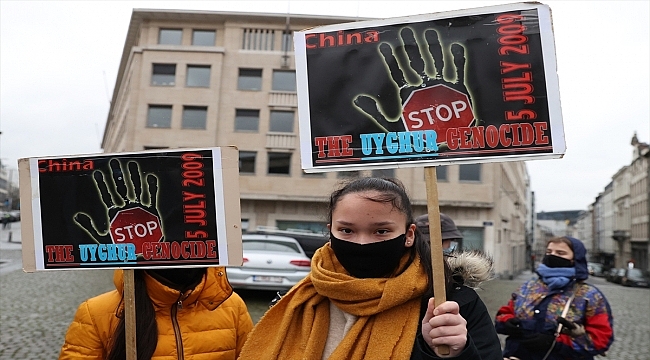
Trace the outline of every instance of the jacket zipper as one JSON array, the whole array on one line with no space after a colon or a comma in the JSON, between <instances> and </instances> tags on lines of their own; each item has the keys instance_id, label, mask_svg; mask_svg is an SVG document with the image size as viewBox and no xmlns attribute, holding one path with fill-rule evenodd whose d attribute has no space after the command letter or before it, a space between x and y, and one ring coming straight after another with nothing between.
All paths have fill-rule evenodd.
<instances>
[{"instance_id":1,"label":"jacket zipper","mask_svg":"<svg viewBox=\"0 0 650 360\"><path fill-rule=\"evenodd\" d=\"M181 293L176 303L172 305L171 312L171 319L174 331L176 343L177 348L178 360L184 360L184 354L182 338L180 328L177 317L178 309L182 309L183 307L182 301L191 295L191 291L189 291L185 294Z\"/></svg>"}]
</instances>

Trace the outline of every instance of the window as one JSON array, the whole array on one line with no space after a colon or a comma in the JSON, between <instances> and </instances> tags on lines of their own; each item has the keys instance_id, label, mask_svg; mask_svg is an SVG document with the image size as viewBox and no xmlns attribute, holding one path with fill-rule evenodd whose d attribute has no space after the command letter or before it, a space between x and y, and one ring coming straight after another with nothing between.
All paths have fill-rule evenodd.
<instances>
[{"instance_id":1,"label":"window","mask_svg":"<svg viewBox=\"0 0 650 360\"><path fill-rule=\"evenodd\" d=\"M210 87L210 74L211 70L210 66L188 65L187 70L186 86L191 87Z\"/></svg>"},{"instance_id":2,"label":"window","mask_svg":"<svg viewBox=\"0 0 650 360\"><path fill-rule=\"evenodd\" d=\"M448 167L444 165L442 166L437 166L436 169L436 173L437 181L448 181Z\"/></svg>"},{"instance_id":3,"label":"window","mask_svg":"<svg viewBox=\"0 0 650 360\"><path fill-rule=\"evenodd\" d=\"M293 133L294 113L293 111L270 111L270 126L269 130L272 132L284 132Z\"/></svg>"},{"instance_id":4,"label":"window","mask_svg":"<svg viewBox=\"0 0 650 360\"><path fill-rule=\"evenodd\" d=\"M153 64L152 76L151 81L151 85L162 86L175 86L175 80L176 64Z\"/></svg>"},{"instance_id":5,"label":"window","mask_svg":"<svg viewBox=\"0 0 650 360\"><path fill-rule=\"evenodd\" d=\"M214 46L215 44L216 32L213 30L194 30L192 37L192 45L197 46Z\"/></svg>"},{"instance_id":6,"label":"window","mask_svg":"<svg viewBox=\"0 0 650 360\"><path fill-rule=\"evenodd\" d=\"M146 126L152 128L171 128L172 106L170 105L149 105L148 111L147 122Z\"/></svg>"},{"instance_id":7,"label":"window","mask_svg":"<svg viewBox=\"0 0 650 360\"><path fill-rule=\"evenodd\" d=\"M268 155L268 174L290 174L291 153L276 153L270 152Z\"/></svg>"},{"instance_id":8,"label":"window","mask_svg":"<svg viewBox=\"0 0 650 360\"><path fill-rule=\"evenodd\" d=\"M182 129L206 129L207 107L203 106L183 106L182 125Z\"/></svg>"},{"instance_id":9,"label":"window","mask_svg":"<svg viewBox=\"0 0 650 360\"><path fill-rule=\"evenodd\" d=\"M262 69L239 69L238 86L238 90L255 90L260 91L262 88Z\"/></svg>"},{"instance_id":10,"label":"window","mask_svg":"<svg viewBox=\"0 0 650 360\"><path fill-rule=\"evenodd\" d=\"M274 70L273 73L272 86L272 90L277 91L287 91L296 92L296 76L295 71L288 71Z\"/></svg>"},{"instance_id":11,"label":"window","mask_svg":"<svg viewBox=\"0 0 650 360\"><path fill-rule=\"evenodd\" d=\"M463 164L459 166L459 181L470 181L481 182L481 164Z\"/></svg>"},{"instance_id":12,"label":"window","mask_svg":"<svg viewBox=\"0 0 650 360\"><path fill-rule=\"evenodd\" d=\"M165 45L181 45L182 39L182 29L160 29L159 34L159 39L158 44Z\"/></svg>"},{"instance_id":13,"label":"window","mask_svg":"<svg viewBox=\"0 0 650 360\"><path fill-rule=\"evenodd\" d=\"M291 31L283 31L282 38L282 51L285 51L289 52L293 51L293 32Z\"/></svg>"},{"instance_id":14,"label":"window","mask_svg":"<svg viewBox=\"0 0 650 360\"><path fill-rule=\"evenodd\" d=\"M256 152L250 151L239 151L239 173L244 173L255 174L255 168Z\"/></svg>"},{"instance_id":15,"label":"window","mask_svg":"<svg viewBox=\"0 0 650 360\"><path fill-rule=\"evenodd\" d=\"M274 38L275 34L274 30L266 29L244 29L243 34L242 49L247 50L253 50L270 51L274 50Z\"/></svg>"},{"instance_id":16,"label":"window","mask_svg":"<svg viewBox=\"0 0 650 360\"><path fill-rule=\"evenodd\" d=\"M236 109L235 122L235 131L258 131L259 123L259 110Z\"/></svg>"},{"instance_id":17,"label":"window","mask_svg":"<svg viewBox=\"0 0 650 360\"><path fill-rule=\"evenodd\" d=\"M392 178L396 177L395 176L395 170L393 169L379 169L375 170L372 170L372 177Z\"/></svg>"},{"instance_id":18,"label":"window","mask_svg":"<svg viewBox=\"0 0 650 360\"><path fill-rule=\"evenodd\" d=\"M145 146L147 145L143 146L143 150L154 150L163 149L167 149L170 147L166 146Z\"/></svg>"}]
</instances>

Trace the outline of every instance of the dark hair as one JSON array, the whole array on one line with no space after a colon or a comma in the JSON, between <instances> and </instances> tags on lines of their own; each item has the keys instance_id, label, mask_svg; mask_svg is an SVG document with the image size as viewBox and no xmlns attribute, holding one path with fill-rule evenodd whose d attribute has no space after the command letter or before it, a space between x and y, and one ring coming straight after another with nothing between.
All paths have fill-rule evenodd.
<instances>
[{"instance_id":1,"label":"dark hair","mask_svg":"<svg viewBox=\"0 0 650 360\"><path fill-rule=\"evenodd\" d=\"M406 217L406 229L414 222L411 202L404 186L398 179L388 178L365 177L351 180L342 184L340 188L336 190L330 195L327 218L327 222L331 225L333 212L342 197L349 194L357 194L363 192L378 192L379 194L371 196L366 195L364 198L371 201L383 203L389 203L396 209L403 213ZM406 250L409 252L409 258L404 267L397 272L398 275L405 270L413 261L417 255L420 259L423 267L426 272L429 288L427 295L433 295L432 284L433 286L432 266L430 245L423 237L421 233L416 226L414 245ZM447 292L449 292L451 283L451 272L445 260L444 264Z\"/></svg>"},{"instance_id":2,"label":"dark hair","mask_svg":"<svg viewBox=\"0 0 650 360\"><path fill-rule=\"evenodd\" d=\"M145 279L145 271L140 269L134 271L135 310L136 316L136 338L137 360L150 360L156 348L158 339L158 330L156 321L155 310L147 291ZM105 360L122 360L126 359L126 335L124 309L115 315L119 317L119 322L113 333L109 353ZM122 305L124 298L122 300L118 306Z\"/></svg>"}]
</instances>

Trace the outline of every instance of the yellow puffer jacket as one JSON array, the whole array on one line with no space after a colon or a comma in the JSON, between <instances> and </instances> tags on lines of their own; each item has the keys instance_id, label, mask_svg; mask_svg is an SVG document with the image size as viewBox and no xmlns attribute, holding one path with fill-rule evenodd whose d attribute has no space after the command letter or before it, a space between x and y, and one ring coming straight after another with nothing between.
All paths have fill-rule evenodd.
<instances>
[{"instance_id":1,"label":"yellow puffer jacket","mask_svg":"<svg viewBox=\"0 0 650 360\"><path fill-rule=\"evenodd\" d=\"M157 346L151 360L236 360L253 325L244 301L232 289L227 279L224 267L208 268L202 282L193 289L182 301L182 306L176 305L182 293L160 283L150 276L145 274L145 281L149 295L154 305L159 336ZM123 272L117 269L114 274L114 281L116 289L85 301L79 307L65 337L65 341L60 354L59 360L78 359L104 359L109 352L113 331L119 321L116 315L122 311ZM178 330L174 329L174 322L178 322Z\"/></svg>"}]
</instances>

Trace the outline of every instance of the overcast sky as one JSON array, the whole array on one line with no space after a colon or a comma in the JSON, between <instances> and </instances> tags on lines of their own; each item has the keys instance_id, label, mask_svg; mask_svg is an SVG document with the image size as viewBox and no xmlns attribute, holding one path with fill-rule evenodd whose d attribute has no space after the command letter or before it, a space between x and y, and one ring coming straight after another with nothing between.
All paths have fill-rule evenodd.
<instances>
[{"instance_id":1,"label":"overcast sky","mask_svg":"<svg viewBox=\"0 0 650 360\"><path fill-rule=\"evenodd\" d=\"M131 14L133 8L269 12L386 18L509 3L514 1L173 1L0 1L0 160L10 168L16 169L17 158L95 153L101 152L100 144ZM611 180L613 174L632 160L631 138L635 132L642 143L650 141L649 86L650 1L545 1L552 9L562 110L567 149L564 159L527 161L527 166L536 195L537 211L585 210Z\"/></svg>"}]
</instances>

